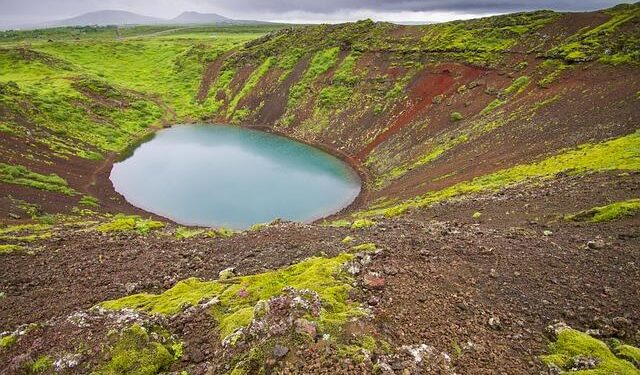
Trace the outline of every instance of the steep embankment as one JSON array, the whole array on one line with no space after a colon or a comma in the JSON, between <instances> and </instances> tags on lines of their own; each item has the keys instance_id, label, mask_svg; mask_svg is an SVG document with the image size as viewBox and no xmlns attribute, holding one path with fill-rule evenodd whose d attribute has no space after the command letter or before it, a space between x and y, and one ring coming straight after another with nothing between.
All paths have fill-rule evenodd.
<instances>
[{"instance_id":1,"label":"steep embankment","mask_svg":"<svg viewBox=\"0 0 640 375\"><path fill-rule=\"evenodd\" d=\"M640 95L640 5L629 5L592 13L563 14L544 11L425 26L403 26L365 21L349 24L286 28L249 41L255 34L178 35L121 40L60 40L2 47L0 55L0 212L6 225L0 228L0 349L0 367L11 373L69 372L74 373L242 373L525 374L582 370L605 374L639 374L640 311L640 231ZM223 229L185 228L161 221L111 213L143 213L124 202L107 181L110 164L133 142L164 123L206 120L262 127L334 150L360 165L370 177L365 195L352 212L315 225L276 222L239 233Z\"/></svg>"}]
</instances>

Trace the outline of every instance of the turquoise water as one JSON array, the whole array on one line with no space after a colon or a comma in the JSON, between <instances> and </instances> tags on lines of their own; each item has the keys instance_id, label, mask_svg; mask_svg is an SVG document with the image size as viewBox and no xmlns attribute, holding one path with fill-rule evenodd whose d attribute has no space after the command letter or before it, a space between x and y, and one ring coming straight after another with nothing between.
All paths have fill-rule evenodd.
<instances>
[{"instance_id":1,"label":"turquoise water","mask_svg":"<svg viewBox=\"0 0 640 375\"><path fill-rule=\"evenodd\" d=\"M130 157L114 165L110 177L116 190L132 204L145 210L172 219L180 224L245 229L254 224L268 222L278 218L303 222L309 222L334 213L350 204L360 192L360 181L356 173L347 165L335 157L317 149L289 139L259 131L220 125L181 125L159 132L150 140L138 146Z\"/></svg>"}]
</instances>

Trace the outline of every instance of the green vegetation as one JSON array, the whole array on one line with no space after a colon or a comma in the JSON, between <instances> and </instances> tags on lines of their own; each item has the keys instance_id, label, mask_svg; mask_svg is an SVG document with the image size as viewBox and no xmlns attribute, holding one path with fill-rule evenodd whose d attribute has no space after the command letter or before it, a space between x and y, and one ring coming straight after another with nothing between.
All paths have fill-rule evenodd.
<instances>
[{"instance_id":1,"label":"green vegetation","mask_svg":"<svg viewBox=\"0 0 640 375\"><path fill-rule=\"evenodd\" d=\"M546 72L546 74L543 78L538 81L538 83L541 87L546 88L550 87L551 84L556 81L561 74L566 70L572 68L562 60L556 59L547 59L538 67L544 72Z\"/></svg>"},{"instance_id":2,"label":"green vegetation","mask_svg":"<svg viewBox=\"0 0 640 375\"><path fill-rule=\"evenodd\" d=\"M148 333L148 330L139 325L134 325L119 334L113 334L115 342L109 349L109 360L92 373L96 375L127 374L154 375L162 371L166 371L169 367L181 354L181 345L177 345L174 341L170 339L168 332L159 328L152 328Z\"/></svg>"},{"instance_id":3,"label":"green vegetation","mask_svg":"<svg viewBox=\"0 0 640 375\"><path fill-rule=\"evenodd\" d=\"M78 193L75 190L69 187L67 181L55 174L44 175L32 171L23 166L12 166L4 163L0 163L0 181L6 183L21 185L49 191L57 192L69 195L74 195Z\"/></svg>"},{"instance_id":4,"label":"green vegetation","mask_svg":"<svg viewBox=\"0 0 640 375\"><path fill-rule=\"evenodd\" d=\"M22 246L13 244L3 244L1 245L0 246L0 254L8 254L17 251L21 250L24 248Z\"/></svg>"},{"instance_id":5,"label":"green vegetation","mask_svg":"<svg viewBox=\"0 0 640 375\"><path fill-rule=\"evenodd\" d=\"M616 356L605 343L592 337L585 333L569 328L563 328L557 334L556 341L549 345L549 354L541 357L542 361L547 364L556 366L564 372L561 373L600 375L608 375L612 374L627 375L635 375L640 374L640 370L636 369L633 364L623 359ZM596 362L595 368L587 370L575 371L570 371L577 359L594 358Z\"/></svg>"},{"instance_id":6,"label":"green vegetation","mask_svg":"<svg viewBox=\"0 0 640 375\"><path fill-rule=\"evenodd\" d=\"M82 205L92 207L100 207L100 204L98 199L92 196L88 195L84 195L79 201L79 204Z\"/></svg>"},{"instance_id":7,"label":"green vegetation","mask_svg":"<svg viewBox=\"0 0 640 375\"><path fill-rule=\"evenodd\" d=\"M450 118L452 122L456 122L460 121L465 117L459 112L452 112L450 116Z\"/></svg>"},{"instance_id":8,"label":"green vegetation","mask_svg":"<svg viewBox=\"0 0 640 375\"><path fill-rule=\"evenodd\" d=\"M14 335L7 335L0 338L0 350L3 350L8 348L15 344L17 341L17 337Z\"/></svg>"},{"instance_id":9,"label":"green vegetation","mask_svg":"<svg viewBox=\"0 0 640 375\"><path fill-rule=\"evenodd\" d=\"M357 219L351 224L351 228L354 229L362 229L370 227L376 224L374 221L367 219Z\"/></svg>"},{"instance_id":10,"label":"green vegetation","mask_svg":"<svg viewBox=\"0 0 640 375\"><path fill-rule=\"evenodd\" d=\"M163 228L165 224L161 222L148 219L143 219L138 216L133 215L131 216L120 214L118 214L111 220L98 226L96 229L102 232L111 232L134 231L141 234L146 234L153 230Z\"/></svg>"},{"instance_id":11,"label":"green vegetation","mask_svg":"<svg viewBox=\"0 0 640 375\"><path fill-rule=\"evenodd\" d=\"M250 93L256 86L260 80L274 64L276 58L270 57L263 62L250 76L242 89L231 101L227 110L227 118L233 118L237 106L240 100Z\"/></svg>"},{"instance_id":12,"label":"green vegetation","mask_svg":"<svg viewBox=\"0 0 640 375\"><path fill-rule=\"evenodd\" d=\"M339 50L338 46L317 52L313 57L307 69L300 80L290 90L287 108L294 110L299 103L308 93L312 84L318 76L325 73L335 65L338 58Z\"/></svg>"},{"instance_id":13,"label":"green vegetation","mask_svg":"<svg viewBox=\"0 0 640 375\"><path fill-rule=\"evenodd\" d=\"M30 369L31 373L35 374L39 374L47 372L53 365L53 361L47 356L40 356L30 365Z\"/></svg>"},{"instance_id":14,"label":"green vegetation","mask_svg":"<svg viewBox=\"0 0 640 375\"><path fill-rule=\"evenodd\" d=\"M441 190L428 193L415 199L398 204L389 208L380 208L360 213L355 215L363 217L380 215L393 216L400 214L413 207L425 207L437 202L457 196L497 190L510 185L533 179L551 178L558 173L582 174L592 172L615 170L640 170L640 150L637 146L640 141L640 130L632 134L597 144L584 144L575 149L565 151L535 163L519 165L467 181L459 183Z\"/></svg>"},{"instance_id":15,"label":"green vegetation","mask_svg":"<svg viewBox=\"0 0 640 375\"><path fill-rule=\"evenodd\" d=\"M285 286L297 289L308 289L318 293L323 305L319 320L320 326L328 330L345 323L349 318L360 314L358 305L347 300L350 287L350 277L342 272L343 265L354 257L350 254L342 254L333 258L325 258L315 257L285 268L254 275L236 277L221 281L202 281L195 279L188 279L177 283L174 287L159 295L145 294L138 294L111 301L103 302L101 306L108 309L133 308L155 314L173 315L179 313L186 306L194 305L203 301L216 299L217 303L212 304L211 311L220 324L220 334L223 339L237 328L248 325L254 316L254 306L258 303L280 295Z\"/></svg>"},{"instance_id":16,"label":"green vegetation","mask_svg":"<svg viewBox=\"0 0 640 375\"><path fill-rule=\"evenodd\" d=\"M51 228L53 227L49 224L23 224L21 225L15 225L4 227L0 227L0 241L8 243L15 243L24 244L48 238L52 235ZM10 252L23 249L20 245L12 244L4 244L1 252Z\"/></svg>"},{"instance_id":17,"label":"green vegetation","mask_svg":"<svg viewBox=\"0 0 640 375\"><path fill-rule=\"evenodd\" d=\"M631 199L631 200L616 202L603 206L595 207L591 209L574 214L565 216L565 220L574 221L588 221L596 223L599 222L604 222L618 219L629 216L640 214L640 199Z\"/></svg>"},{"instance_id":18,"label":"green vegetation","mask_svg":"<svg viewBox=\"0 0 640 375\"><path fill-rule=\"evenodd\" d=\"M425 31L421 46L423 50L450 54L452 57L471 63L492 64L503 58L501 53L510 49L518 39L532 34L545 25L556 20L559 14L548 11L538 11L529 13L517 13L508 15L483 18L467 21L457 21L424 26Z\"/></svg>"},{"instance_id":19,"label":"green vegetation","mask_svg":"<svg viewBox=\"0 0 640 375\"><path fill-rule=\"evenodd\" d=\"M504 94L508 97L510 97L518 94L525 90L528 85L530 81L530 77L526 76L521 76L514 80L511 85L504 90ZM507 102L507 98L498 98L490 102L481 112L481 116L492 112L497 108Z\"/></svg>"},{"instance_id":20,"label":"green vegetation","mask_svg":"<svg viewBox=\"0 0 640 375\"><path fill-rule=\"evenodd\" d=\"M637 29L638 22L640 22L640 4L622 4L606 11L611 18L606 22L591 29L587 28L568 38L562 44L547 52L548 57L561 58L569 62L577 62L598 60L605 63L616 64L640 63L640 51L637 47L640 39L640 33ZM627 26L636 31L628 32L620 32L620 29Z\"/></svg>"},{"instance_id":21,"label":"green vegetation","mask_svg":"<svg viewBox=\"0 0 640 375\"><path fill-rule=\"evenodd\" d=\"M370 243L365 243L352 247L352 250L358 252L371 252L376 250L377 248L375 243L369 242Z\"/></svg>"},{"instance_id":22,"label":"green vegetation","mask_svg":"<svg viewBox=\"0 0 640 375\"><path fill-rule=\"evenodd\" d=\"M186 239L194 237L202 234L205 233L205 229L193 229L185 227L177 227L175 231L175 237L178 239Z\"/></svg>"},{"instance_id":23,"label":"green vegetation","mask_svg":"<svg viewBox=\"0 0 640 375\"><path fill-rule=\"evenodd\" d=\"M618 341L614 339L614 343L612 346L614 350L616 356L632 363L637 367L640 368L640 348L635 347L630 345L622 344Z\"/></svg>"}]
</instances>

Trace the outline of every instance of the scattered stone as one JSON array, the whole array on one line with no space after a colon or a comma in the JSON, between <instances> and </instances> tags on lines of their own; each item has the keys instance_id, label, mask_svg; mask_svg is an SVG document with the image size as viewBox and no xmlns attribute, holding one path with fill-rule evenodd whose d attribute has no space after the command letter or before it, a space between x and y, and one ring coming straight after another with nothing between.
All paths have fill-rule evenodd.
<instances>
[{"instance_id":1,"label":"scattered stone","mask_svg":"<svg viewBox=\"0 0 640 375\"><path fill-rule=\"evenodd\" d=\"M571 371L577 371L588 370L596 368L599 362L599 359L594 357L581 356L577 356L572 359Z\"/></svg>"},{"instance_id":2,"label":"scattered stone","mask_svg":"<svg viewBox=\"0 0 640 375\"><path fill-rule=\"evenodd\" d=\"M544 236L550 236L554 233L552 231L548 230L544 230L543 233Z\"/></svg>"},{"instance_id":3,"label":"scattered stone","mask_svg":"<svg viewBox=\"0 0 640 375\"><path fill-rule=\"evenodd\" d=\"M363 281L365 286L371 289L382 289L384 288L386 284L386 280L382 277L381 277L376 273L370 272L364 276Z\"/></svg>"},{"instance_id":4,"label":"scattered stone","mask_svg":"<svg viewBox=\"0 0 640 375\"><path fill-rule=\"evenodd\" d=\"M489 327L495 330L499 330L502 329L502 325L499 317L498 317L493 316L489 318L488 323Z\"/></svg>"},{"instance_id":5,"label":"scattered stone","mask_svg":"<svg viewBox=\"0 0 640 375\"><path fill-rule=\"evenodd\" d=\"M383 268L383 272L388 275L392 275L392 276L397 274L397 269L391 266L385 265Z\"/></svg>"},{"instance_id":6,"label":"scattered stone","mask_svg":"<svg viewBox=\"0 0 640 375\"><path fill-rule=\"evenodd\" d=\"M197 347L195 347L191 349L190 353L190 357L193 363L201 363L204 359L204 355L201 350Z\"/></svg>"},{"instance_id":7,"label":"scattered stone","mask_svg":"<svg viewBox=\"0 0 640 375\"><path fill-rule=\"evenodd\" d=\"M229 267L219 272L219 280L226 280L232 278L236 276L235 271L235 267Z\"/></svg>"},{"instance_id":8,"label":"scattered stone","mask_svg":"<svg viewBox=\"0 0 640 375\"><path fill-rule=\"evenodd\" d=\"M13 219L17 220L21 219L21 216L17 214L13 213L9 213L8 216Z\"/></svg>"},{"instance_id":9,"label":"scattered stone","mask_svg":"<svg viewBox=\"0 0 640 375\"><path fill-rule=\"evenodd\" d=\"M138 283L137 283L130 282L125 284L125 289L127 294L131 294L132 293L138 289L139 285Z\"/></svg>"},{"instance_id":10,"label":"scattered stone","mask_svg":"<svg viewBox=\"0 0 640 375\"><path fill-rule=\"evenodd\" d=\"M601 249L605 247L606 245L603 239L601 238L596 238L596 239L588 241L587 243L587 247L591 249Z\"/></svg>"},{"instance_id":11,"label":"scattered stone","mask_svg":"<svg viewBox=\"0 0 640 375\"><path fill-rule=\"evenodd\" d=\"M376 296L372 296L367 300L368 305L373 306L377 306L380 302L380 298Z\"/></svg>"},{"instance_id":12,"label":"scattered stone","mask_svg":"<svg viewBox=\"0 0 640 375\"><path fill-rule=\"evenodd\" d=\"M282 358L287 355L288 351L289 353L289 348L278 344L276 346L275 344L273 351L273 355L277 358Z\"/></svg>"},{"instance_id":13,"label":"scattered stone","mask_svg":"<svg viewBox=\"0 0 640 375\"><path fill-rule=\"evenodd\" d=\"M295 321L296 331L297 333L302 334L306 334L312 337L313 339L317 334L317 328L316 324L303 318L299 318Z\"/></svg>"},{"instance_id":14,"label":"scattered stone","mask_svg":"<svg viewBox=\"0 0 640 375\"><path fill-rule=\"evenodd\" d=\"M498 277L498 273L495 268L494 270L493 267L490 271L489 276L494 279Z\"/></svg>"}]
</instances>

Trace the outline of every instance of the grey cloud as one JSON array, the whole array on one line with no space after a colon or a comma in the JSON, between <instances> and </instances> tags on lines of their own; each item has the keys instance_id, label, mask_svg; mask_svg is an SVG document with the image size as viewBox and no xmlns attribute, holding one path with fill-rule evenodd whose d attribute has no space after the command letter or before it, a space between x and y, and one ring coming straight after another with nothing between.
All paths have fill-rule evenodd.
<instances>
[{"instance_id":1,"label":"grey cloud","mask_svg":"<svg viewBox=\"0 0 640 375\"><path fill-rule=\"evenodd\" d=\"M330 15L335 18L342 14L355 13L376 15L403 12L445 12L471 14L492 14L537 9L569 10L578 11L610 7L619 2L615 0L541 0L534 1L516 0L177 0L49 0L0 0L0 21L22 21L26 19L41 20L45 19L49 20L69 17L92 11L108 9L126 10L146 15L160 17L173 17L183 11L189 10L205 12L215 12L237 18L268 19L287 19L292 14L303 14L316 19L321 19L323 15Z\"/></svg>"}]
</instances>

